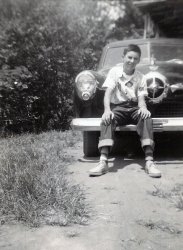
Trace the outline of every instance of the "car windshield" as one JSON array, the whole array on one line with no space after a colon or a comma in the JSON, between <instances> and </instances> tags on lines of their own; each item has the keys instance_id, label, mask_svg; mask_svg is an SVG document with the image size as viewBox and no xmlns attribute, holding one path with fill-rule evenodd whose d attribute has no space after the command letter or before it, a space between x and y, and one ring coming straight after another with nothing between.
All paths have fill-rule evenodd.
<instances>
[{"instance_id":1,"label":"car windshield","mask_svg":"<svg viewBox=\"0 0 183 250\"><path fill-rule=\"evenodd\" d=\"M164 61L183 60L183 45L179 44L169 44L171 45L165 44L151 44L151 56L152 56L158 61Z\"/></svg>"},{"instance_id":2,"label":"car windshield","mask_svg":"<svg viewBox=\"0 0 183 250\"><path fill-rule=\"evenodd\" d=\"M122 62L122 60L123 50L127 47L113 47L109 48L104 59L103 66L104 68L108 68L113 66L117 64ZM148 44L143 44L138 46L141 48L142 55L141 58L142 60L140 61L143 61L144 58L148 59Z\"/></svg>"},{"instance_id":3,"label":"car windshield","mask_svg":"<svg viewBox=\"0 0 183 250\"><path fill-rule=\"evenodd\" d=\"M183 45L179 44L172 44L150 43L150 47L148 43L144 43L146 44L138 44L141 49L142 54L141 57L140 64L145 64L150 63L150 56L156 59L156 61L176 61L182 63L183 63ZM121 46L122 47L112 47L108 49L105 57L103 63L103 68L109 68L117 64L122 62L122 59L123 51L125 47Z\"/></svg>"}]
</instances>

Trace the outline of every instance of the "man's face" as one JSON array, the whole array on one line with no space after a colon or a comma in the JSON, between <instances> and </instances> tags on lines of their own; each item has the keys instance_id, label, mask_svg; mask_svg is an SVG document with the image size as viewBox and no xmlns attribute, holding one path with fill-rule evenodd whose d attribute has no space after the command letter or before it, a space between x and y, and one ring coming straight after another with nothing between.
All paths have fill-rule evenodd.
<instances>
[{"instance_id":1,"label":"man's face","mask_svg":"<svg viewBox=\"0 0 183 250\"><path fill-rule=\"evenodd\" d=\"M140 57L139 53L132 51L127 52L123 57L123 60L124 70L127 74L130 73L132 73L134 70L136 66L139 62L140 61Z\"/></svg>"}]
</instances>

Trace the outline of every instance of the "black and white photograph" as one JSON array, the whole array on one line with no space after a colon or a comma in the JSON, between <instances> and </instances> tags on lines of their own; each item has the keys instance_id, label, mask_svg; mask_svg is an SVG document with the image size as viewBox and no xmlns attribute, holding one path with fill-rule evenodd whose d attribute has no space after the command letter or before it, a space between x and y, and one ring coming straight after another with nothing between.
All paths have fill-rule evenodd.
<instances>
[{"instance_id":1,"label":"black and white photograph","mask_svg":"<svg viewBox=\"0 0 183 250\"><path fill-rule=\"evenodd\" d=\"M183 0L0 0L0 250L183 250Z\"/></svg>"}]
</instances>

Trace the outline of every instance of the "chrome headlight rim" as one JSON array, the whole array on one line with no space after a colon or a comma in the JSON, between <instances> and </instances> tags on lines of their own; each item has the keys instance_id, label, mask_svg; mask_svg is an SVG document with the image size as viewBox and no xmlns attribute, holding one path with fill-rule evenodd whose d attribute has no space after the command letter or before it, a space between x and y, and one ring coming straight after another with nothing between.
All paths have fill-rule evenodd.
<instances>
[{"instance_id":1,"label":"chrome headlight rim","mask_svg":"<svg viewBox=\"0 0 183 250\"><path fill-rule=\"evenodd\" d=\"M95 95L98 83L94 75L89 71L84 71L80 73L79 73L76 78L75 81L76 90L78 95L81 99L85 101L89 101L89 100L93 99L94 95ZM83 86L88 85L88 89L87 89ZM85 78L87 79L80 80L81 77Z\"/></svg>"},{"instance_id":2,"label":"chrome headlight rim","mask_svg":"<svg viewBox=\"0 0 183 250\"><path fill-rule=\"evenodd\" d=\"M167 84L167 80L165 76L162 74L158 72L150 72L145 75L146 86L147 85L148 96L147 98L149 102L154 104L162 102L163 99L167 97L169 88L169 85ZM155 97L155 96L157 90L161 92L160 93L159 95ZM149 94L153 94L153 96L149 96ZM150 84L147 82L150 81ZM162 92L161 90L162 88ZM151 93L150 91L151 89Z\"/></svg>"}]
</instances>

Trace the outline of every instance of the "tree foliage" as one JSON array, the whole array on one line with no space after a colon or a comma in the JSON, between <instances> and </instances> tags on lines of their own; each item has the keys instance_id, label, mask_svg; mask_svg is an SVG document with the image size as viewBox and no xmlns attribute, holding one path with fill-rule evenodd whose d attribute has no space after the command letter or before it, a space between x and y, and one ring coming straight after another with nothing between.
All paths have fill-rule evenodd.
<instances>
[{"instance_id":1,"label":"tree foliage","mask_svg":"<svg viewBox=\"0 0 183 250\"><path fill-rule=\"evenodd\" d=\"M39 131L51 129L67 129L72 115L72 92L74 79L77 73L86 68L95 69L101 54L103 46L109 41L123 39L127 37L139 37L141 33L142 20L129 2L122 0L109 1L81 0L30 0L0 0L0 95L1 121L6 120L11 120L17 124L17 121L29 121L31 130L35 129ZM27 128L24 123L23 128Z\"/></svg>"}]
</instances>

